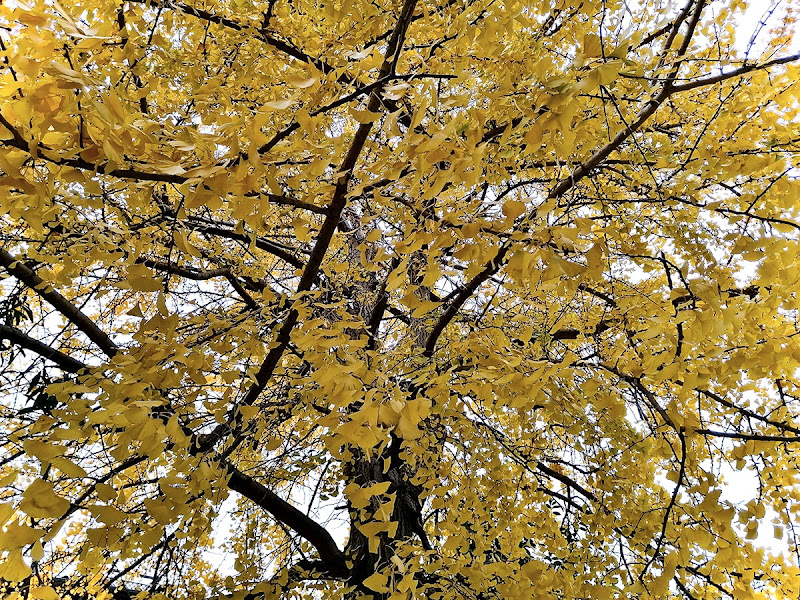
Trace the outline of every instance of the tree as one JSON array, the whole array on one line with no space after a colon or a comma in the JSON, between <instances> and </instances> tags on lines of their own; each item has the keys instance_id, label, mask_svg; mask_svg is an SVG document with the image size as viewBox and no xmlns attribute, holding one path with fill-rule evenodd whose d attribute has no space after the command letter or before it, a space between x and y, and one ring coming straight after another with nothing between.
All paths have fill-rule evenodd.
<instances>
[{"instance_id":1,"label":"tree","mask_svg":"<svg viewBox=\"0 0 800 600\"><path fill-rule=\"evenodd\" d=\"M1 576L12 598L306 598L793 598L800 592L797 531L800 424L798 103L799 55L790 52L796 4L770 6L749 42L735 39L745 2L444 0L345 1L267 0L34 0L0 5L0 149L2 370Z\"/></svg>"}]
</instances>

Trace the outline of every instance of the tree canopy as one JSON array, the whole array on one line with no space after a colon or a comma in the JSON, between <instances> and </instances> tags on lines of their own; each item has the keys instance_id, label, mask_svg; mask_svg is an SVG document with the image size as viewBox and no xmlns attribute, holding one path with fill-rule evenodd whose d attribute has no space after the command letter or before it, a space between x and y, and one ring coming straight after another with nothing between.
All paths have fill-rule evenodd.
<instances>
[{"instance_id":1,"label":"tree canopy","mask_svg":"<svg viewBox=\"0 0 800 600\"><path fill-rule=\"evenodd\" d=\"M0 378L4 390L0 403L0 585L11 598L247 598L504 599L795 598L799 597L800 427L800 180L800 72L791 34L800 5L738 1L666 0L19 0L0 4Z\"/></svg>"}]
</instances>

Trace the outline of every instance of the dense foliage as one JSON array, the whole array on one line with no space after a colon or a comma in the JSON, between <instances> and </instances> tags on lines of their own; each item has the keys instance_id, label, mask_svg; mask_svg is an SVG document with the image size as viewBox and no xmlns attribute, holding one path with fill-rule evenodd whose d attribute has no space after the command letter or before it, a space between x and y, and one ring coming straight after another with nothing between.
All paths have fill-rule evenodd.
<instances>
[{"instance_id":1,"label":"dense foliage","mask_svg":"<svg viewBox=\"0 0 800 600\"><path fill-rule=\"evenodd\" d=\"M749 8L741 1L591 0L18 0L0 5L0 339L0 447L0 575L11 598L220 598L429 598L434 599L797 598L800 422L800 306L799 57L790 50L796 2Z\"/></svg>"}]
</instances>

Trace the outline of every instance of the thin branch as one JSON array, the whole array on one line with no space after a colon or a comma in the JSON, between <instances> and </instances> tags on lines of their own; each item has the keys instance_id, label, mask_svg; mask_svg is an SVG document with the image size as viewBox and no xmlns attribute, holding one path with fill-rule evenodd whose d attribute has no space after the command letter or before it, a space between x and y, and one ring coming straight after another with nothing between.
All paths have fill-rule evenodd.
<instances>
[{"instance_id":1,"label":"thin branch","mask_svg":"<svg viewBox=\"0 0 800 600\"><path fill-rule=\"evenodd\" d=\"M583 163L573 170L569 176L558 183L552 190L548 196L550 198L558 198L572 188L610 155L615 151L645 123L671 94L675 92L674 82L679 68L678 62L671 71L661 90L656 96L646 103L630 124L620 130L612 140ZM682 55L690 43L701 14L705 2L701 0L697 5L682 45L678 52L678 56Z\"/></svg>"},{"instance_id":2,"label":"thin branch","mask_svg":"<svg viewBox=\"0 0 800 600\"><path fill-rule=\"evenodd\" d=\"M632 122L619 132L612 140L583 163L573 170L569 176L561 180L548 194L548 198L559 198L572 188L595 168L601 164L646 122L648 121L658 108L673 92L673 85L678 68L677 64L659 93L645 105ZM478 286L500 268L510 247L505 241L500 247L497 255L478 276L473 279L454 299L442 315L427 340L424 353L428 357L432 356L437 340L444 328L452 319L469 296L476 290ZM692 36L704 4L701 0L698 4L683 45L679 53L685 52L685 47ZM504 127L515 126L513 121Z\"/></svg>"},{"instance_id":3,"label":"thin branch","mask_svg":"<svg viewBox=\"0 0 800 600\"><path fill-rule=\"evenodd\" d=\"M0 123L13 134L11 140L0 140L0 145L16 148L31 153L31 147L35 148L38 158L54 164L92 172L102 175L137 181L144 181L179 185L198 178L188 176L181 174L172 174L144 171L134 168L119 168L107 171L107 165L90 162L82 158L65 158L53 157L46 154L55 151L41 143L30 142L26 141L16 128L12 125L0 113ZM290 196L258 192L248 192L245 196L262 198L273 204L301 209L318 214L325 215L326 209ZM187 166L188 170L203 165Z\"/></svg>"},{"instance_id":4,"label":"thin branch","mask_svg":"<svg viewBox=\"0 0 800 600\"><path fill-rule=\"evenodd\" d=\"M191 280L198 281L204 281L219 277L224 277L250 308L254 308L258 307L258 303L253 299L242 284L236 277L232 270L227 267L205 270L204 271L189 267L184 267L167 262L150 259L139 259L138 262L152 269L164 272Z\"/></svg>"},{"instance_id":5,"label":"thin branch","mask_svg":"<svg viewBox=\"0 0 800 600\"><path fill-rule=\"evenodd\" d=\"M231 269L226 267L213 269L202 271L194 268L184 267L162 261L140 258L137 262L143 264L149 268L172 274L187 279L198 281L203 281L219 277L227 277L232 275Z\"/></svg>"},{"instance_id":6,"label":"thin branch","mask_svg":"<svg viewBox=\"0 0 800 600\"><path fill-rule=\"evenodd\" d=\"M681 451L678 476L662 521L661 530L652 555L644 567L640 576L641 579L658 556L666 538L666 532L670 516L677 502L678 495L685 479L686 471L687 450L685 434L681 431L677 431L681 446Z\"/></svg>"},{"instance_id":7,"label":"thin branch","mask_svg":"<svg viewBox=\"0 0 800 600\"><path fill-rule=\"evenodd\" d=\"M615 300L610 296L591 287L584 283L581 283L578 285L578 289L587 293L594 296L603 301L612 308L617 308L617 304Z\"/></svg>"},{"instance_id":8,"label":"thin branch","mask_svg":"<svg viewBox=\"0 0 800 600\"><path fill-rule=\"evenodd\" d=\"M175 9L183 13L208 22L236 31L252 33L258 39L285 54L304 63L312 65L326 75L336 69L322 59L310 56L287 39L280 39L268 33L265 26L258 28L253 25L240 22L234 19L222 16L203 9L198 9L181 2L175 2L152 0L127 0L133 2L169 9ZM337 80L343 83L350 84L354 82L354 78L346 74L340 74Z\"/></svg>"},{"instance_id":9,"label":"thin branch","mask_svg":"<svg viewBox=\"0 0 800 600\"><path fill-rule=\"evenodd\" d=\"M250 236L218 226L208 224L193 220L191 220L191 225L193 229L211 235L239 241L249 244L253 240ZM288 264L297 268L302 268L305 266L303 262L291 253L282 247L260 237L255 237L255 244L256 247L281 259Z\"/></svg>"},{"instance_id":10,"label":"thin branch","mask_svg":"<svg viewBox=\"0 0 800 600\"><path fill-rule=\"evenodd\" d=\"M554 470L540 462L536 462L536 468L550 477L557 480L567 486L578 492L585 497L595 502L599 502L598 497L594 494L570 478Z\"/></svg>"},{"instance_id":11,"label":"thin branch","mask_svg":"<svg viewBox=\"0 0 800 600\"><path fill-rule=\"evenodd\" d=\"M230 274L225 277L229 283L239 295L248 307L252 309L256 309L260 307L257 301L250 295L245 287L234 274Z\"/></svg>"},{"instance_id":12,"label":"thin branch","mask_svg":"<svg viewBox=\"0 0 800 600\"><path fill-rule=\"evenodd\" d=\"M735 410L741 414L768 424L782 431L790 431L800 436L800 428L784 423L780 423L772 420L767 417L758 414L746 408L737 405L723 397L709 390L701 388L694 388L700 393L726 407ZM675 381L678 383L682 386L682 382Z\"/></svg>"},{"instance_id":13,"label":"thin branch","mask_svg":"<svg viewBox=\"0 0 800 600\"><path fill-rule=\"evenodd\" d=\"M257 197L267 199L269 203L297 208L325 216L327 213L327 209L298 199L291 196L257 192L250 192L244 195L247 197Z\"/></svg>"}]
</instances>

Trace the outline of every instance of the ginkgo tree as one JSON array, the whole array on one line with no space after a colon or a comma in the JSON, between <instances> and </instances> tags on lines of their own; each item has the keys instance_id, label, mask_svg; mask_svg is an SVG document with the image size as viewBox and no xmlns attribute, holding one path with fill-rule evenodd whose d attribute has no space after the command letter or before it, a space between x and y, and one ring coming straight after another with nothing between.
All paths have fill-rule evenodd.
<instances>
[{"instance_id":1,"label":"ginkgo tree","mask_svg":"<svg viewBox=\"0 0 800 600\"><path fill-rule=\"evenodd\" d=\"M0 379L0 587L9 598L248 598L412 599L797 598L800 593L800 463L800 255L800 69L791 38L798 2L678 0L10 0L0 5Z\"/></svg>"}]
</instances>

